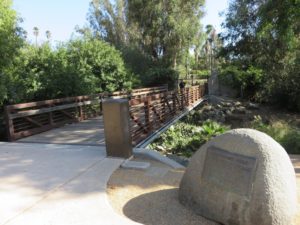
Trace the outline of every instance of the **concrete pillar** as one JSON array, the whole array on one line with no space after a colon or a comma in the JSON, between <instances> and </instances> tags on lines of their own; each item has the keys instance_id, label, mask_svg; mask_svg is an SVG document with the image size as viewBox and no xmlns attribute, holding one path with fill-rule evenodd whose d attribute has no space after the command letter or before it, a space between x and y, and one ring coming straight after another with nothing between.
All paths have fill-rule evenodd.
<instances>
[{"instance_id":1,"label":"concrete pillar","mask_svg":"<svg viewBox=\"0 0 300 225\"><path fill-rule=\"evenodd\" d=\"M208 94L211 95L219 95L219 82L218 75L217 71L213 71L210 77L209 76L208 85Z\"/></svg>"},{"instance_id":2,"label":"concrete pillar","mask_svg":"<svg viewBox=\"0 0 300 225\"><path fill-rule=\"evenodd\" d=\"M104 101L103 102L103 109L104 127L106 148L107 156L126 158L129 158L132 154L132 144L130 128L129 111L129 104L128 100L124 99L109 99Z\"/></svg>"}]
</instances>

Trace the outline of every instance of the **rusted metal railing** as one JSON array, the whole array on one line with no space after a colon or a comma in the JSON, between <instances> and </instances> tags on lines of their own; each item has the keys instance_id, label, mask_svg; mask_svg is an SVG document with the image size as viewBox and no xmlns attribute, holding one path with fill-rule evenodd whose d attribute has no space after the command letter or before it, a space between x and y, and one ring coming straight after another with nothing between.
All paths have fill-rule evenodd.
<instances>
[{"instance_id":1,"label":"rusted metal railing","mask_svg":"<svg viewBox=\"0 0 300 225\"><path fill-rule=\"evenodd\" d=\"M149 136L154 132L162 127L171 120L184 111L190 106L201 100L205 93L205 85L197 85L179 90L171 91L167 91L163 93L156 94L152 94L145 97L133 99L129 102L130 107L131 127L131 131L133 143L135 145Z\"/></svg>"}]
</instances>

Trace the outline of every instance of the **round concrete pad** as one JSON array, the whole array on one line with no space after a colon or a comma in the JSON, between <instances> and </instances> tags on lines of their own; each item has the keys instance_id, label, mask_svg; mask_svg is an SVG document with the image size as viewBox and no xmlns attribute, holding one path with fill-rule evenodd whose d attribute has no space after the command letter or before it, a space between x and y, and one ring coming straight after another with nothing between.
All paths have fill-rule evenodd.
<instances>
[{"instance_id":1,"label":"round concrete pad","mask_svg":"<svg viewBox=\"0 0 300 225\"><path fill-rule=\"evenodd\" d=\"M175 170L168 166L160 162L148 159L137 158L138 161L150 162L151 167L146 170L125 169L121 168L116 171L111 177L108 184L108 193L110 202L116 211L132 220L142 224L153 225L216 225L218 224L194 213L193 211L180 204L178 198L178 187L184 171L182 170Z\"/></svg>"}]
</instances>

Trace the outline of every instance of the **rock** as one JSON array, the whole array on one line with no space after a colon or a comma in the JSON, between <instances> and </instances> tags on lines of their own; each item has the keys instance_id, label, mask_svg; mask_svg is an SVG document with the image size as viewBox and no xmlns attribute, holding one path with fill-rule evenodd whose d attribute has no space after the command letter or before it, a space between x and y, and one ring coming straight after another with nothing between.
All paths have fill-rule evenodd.
<instances>
[{"instance_id":1,"label":"rock","mask_svg":"<svg viewBox=\"0 0 300 225\"><path fill-rule=\"evenodd\" d=\"M225 107L231 107L232 105L232 103L228 102L222 102L222 105Z\"/></svg>"},{"instance_id":2,"label":"rock","mask_svg":"<svg viewBox=\"0 0 300 225\"><path fill-rule=\"evenodd\" d=\"M157 150L161 152L165 152L167 150L162 146L159 145L155 147Z\"/></svg>"},{"instance_id":3,"label":"rock","mask_svg":"<svg viewBox=\"0 0 300 225\"><path fill-rule=\"evenodd\" d=\"M222 111L218 111L216 115L216 120L219 122L224 123L225 121L225 115Z\"/></svg>"},{"instance_id":4,"label":"rock","mask_svg":"<svg viewBox=\"0 0 300 225\"><path fill-rule=\"evenodd\" d=\"M245 114L246 112L246 108L243 106L239 106L239 107L234 109L233 112L234 113L241 114Z\"/></svg>"},{"instance_id":5,"label":"rock","mask_svg":"<svg viewBox=\"0 0 300 225\"><path fill-rule=\"evenodd\" d=\"M254 103L249 102L247 105L247 108L250 109L258 110L259 109L259 105Z\"/></svg>"},{"instance_id":6,"label":"rock","mask_svg":"<svg viewBox=\"0 0 300 225\"><path fill-rule=\"evenodd\" d=\"M238 101L234 103L236 107L237 106L242 106L242 103Z\"/></svg>"},{"instance_id":7,"label":"rock","mask_svg":"<svg viewBox=\"0 0 300 225\"><path fill-rule=\"evenodd\" d=\"M239 114L227 114L226 117L226 122L231 123L233 121L237 121L241 122L244 121L244 116Z\"/></svg>"},{"instance_id":8,"label":"rock","mask_svg":"<svg viewBox=\"0 0 300 225\"><path fill-rule=\"evenodd\" d=\"M277 142L267 135L258 131L249 129L236 129L228 132L215 138L200 148L194 155L191 160L181 181L179 192L179 198L180 202L194 210L198 214L225 225L287 225L292 224L293 217L297 211L296 181L294 169L286 152Z\"/></svg>"},{"instance_id":9,"label":"rock","mask_svg":"<svg viewBox=\"0 0 300 225\"><path fill-rule=\"evenodd\" d=\"M232 111L229 110L225 110L225 114L228 115L232 115Z\"/></svg>"},{"instance_id":10,"label":"rock","mask_svg":"<svg viewBox=\"0 0 300 225\"><path fill-rule=\"evenodd\" d=\"M214 108L210 105L205 105L207 106L203 106L205 107L201 110L204 112L208 112L212 110Z\"/></svg>"},{"instance_id":11,"label":"rock","mask_svg":"<svg viewBox=\"0 0 300 225\"><path fill-rule=\"evenodd\" d=\"M222 106L219 104L218 103L215 107L217 108L215 109L222 109Z\"/></svg>"},{"instance_id":12,"label":"rock","mask_svg":"<svg viewBox=\"0 0 300 225\"><path fill-rule=\"evenodd\" d=\"M228 109L232 112L236 109L233 107L231 107Z\"/></svg>"}]
</instances>

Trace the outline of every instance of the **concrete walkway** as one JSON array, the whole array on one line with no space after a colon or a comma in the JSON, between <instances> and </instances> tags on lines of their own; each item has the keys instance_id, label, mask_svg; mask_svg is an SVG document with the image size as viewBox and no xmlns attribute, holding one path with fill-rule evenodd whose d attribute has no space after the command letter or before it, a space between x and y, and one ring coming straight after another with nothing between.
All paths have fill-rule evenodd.
<instances>
[{"instance_id":1,"label":"concrete walkway","mask_svg":"<svg viewBox=\"0 0 300 225\"><path fill-rule=\"evenodd\" d=\"M94 145L105 145L104 128L103 119L101 115L101 117L97 117L92 119L81 121L83 122L77 123L69 124L62 127L50 130L36 135L21 139L17 142L40 143L64 144Z\"/></svg>"},{"instance_id":2,"label":"concrete walkway","mask_svg":"<svg viewBox=\"0 0 300 225\"><path fill-rule=\"evenodd\" d=\"M12 143L0 143L0 197L1 201L0 210L0 225L23 225L27 224L34 225L107 225L123 224L126 225L137 224L124 217L122 217L115 213L107 201L106 190L106 185L108 180L111 175L120 165L124 159L107 158L103 147L99 146L66 145L46 144Z\"/></svg>"}]
</instances>

